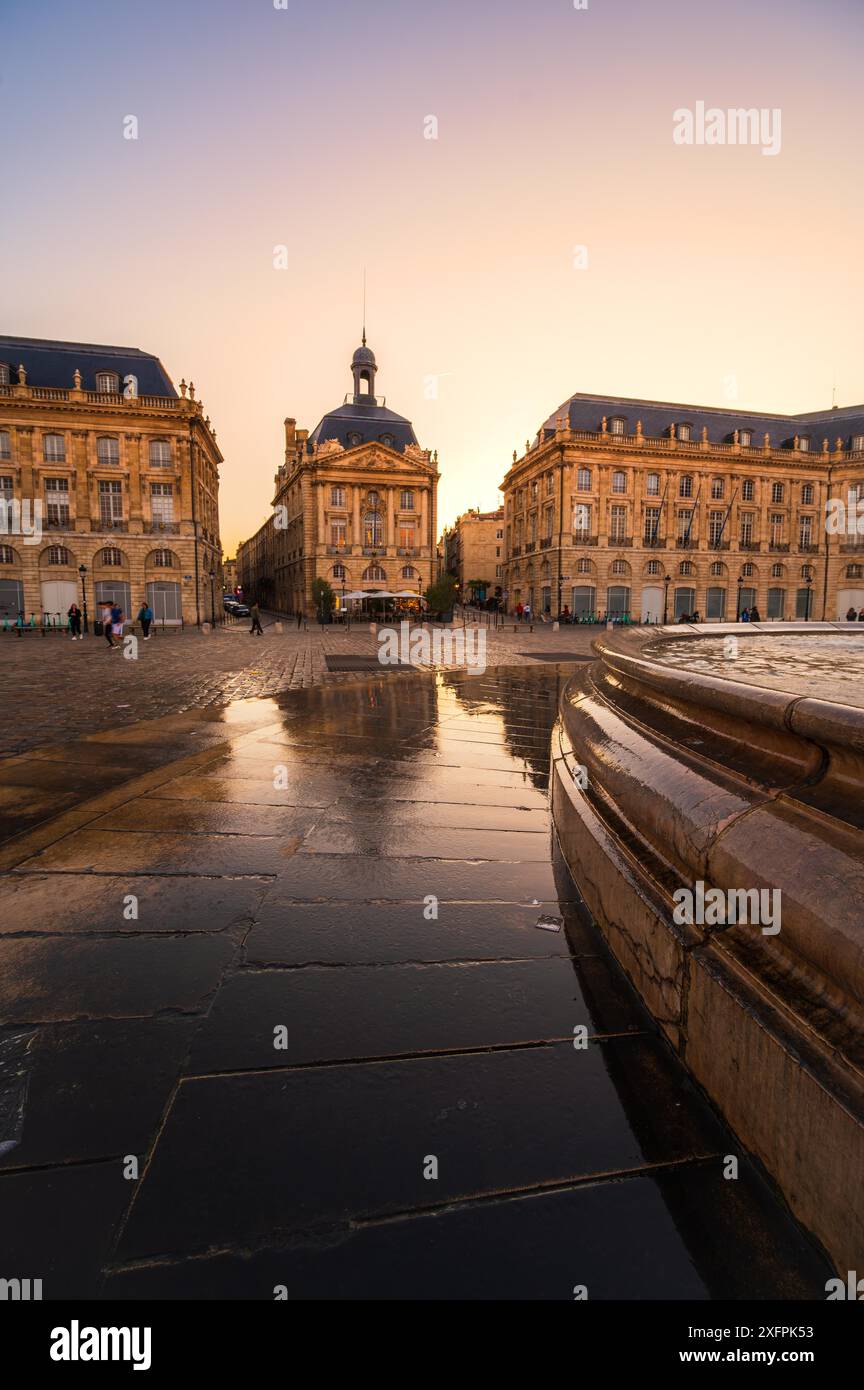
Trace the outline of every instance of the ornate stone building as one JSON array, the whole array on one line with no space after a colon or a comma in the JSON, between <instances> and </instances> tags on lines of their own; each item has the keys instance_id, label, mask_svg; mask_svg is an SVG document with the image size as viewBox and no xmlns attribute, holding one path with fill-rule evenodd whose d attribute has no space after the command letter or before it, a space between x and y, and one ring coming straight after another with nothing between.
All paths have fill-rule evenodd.
<instances>
[{"instance_id":1,"label":"ornate stone building","mask_svg":"<svg viewBox=\"0 0 864 1390\"><path fill-rule=\"evenodd\" d=\"M353 393L342 405L327 413L312 433L297 428L293 417L285 420L285 458L275 477L273 513L256 534L238 548L237 567L244 594L281 613L314 613L313 582L319 578L327 581L338 594L362 590L421 593L435 579L437 519L437 455L420 449L410 421L387 408L385 400L375 397L376 359L364 340L352 358Z\"/></svg>"},{"instance_id":2,"label":"ornate stone building","mask_svg":"<svg viewBox=\"0 0 864 1390\"><path fill-rule=\"evenodd\" d=\"M567 604L574 614L629 614L634 620L656 622L698 612L705 621L735 620L741 610L757 605L762 618L837 618L864 605L864 534L828 535L825 522L828 497L847 499L850 488L864 498L864 405L791 416L576 394L548 419L505 476L505 586L509 611L521 600L554 617Z\"/></svg>"},{"instance_id":3,"label":"ornate stone building","mask_svg":"<svg viewBox=\"0 0 864 1390\"><path fill-rule=\"evenodd\" d=\"M441 538L446 556L446 571L457 580L461 599L482 602L503 588L504 546L504 507L494 511L482 512L478 509L470 509L456 518L452 528L446 528Z\"/></svg>"},{"instance_id":4,"label":"ornate stone building","mask_svg":"<svg viewBox=\"0 0 864 1390\"><path fill-rule=\"evenodd\" d=\"M181 381L179 396L158 358L132 348L0 337L0 496L5 504L0 515L0 617L65 614L70 604L86 597L91 618L100 600L116 601L131 615L147 596L159 621L177 625L210 618L211 592L221 593L218 493L221 453L193 386Z\"/></svg>"}]
</instances>

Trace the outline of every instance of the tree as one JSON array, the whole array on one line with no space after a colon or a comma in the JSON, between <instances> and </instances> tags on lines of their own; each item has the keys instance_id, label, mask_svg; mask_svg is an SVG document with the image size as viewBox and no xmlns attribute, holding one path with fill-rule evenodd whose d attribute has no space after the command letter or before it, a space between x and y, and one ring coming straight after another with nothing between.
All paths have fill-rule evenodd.
<instances>
[{"instance_id":1,"label":"tree","mask_svg":"<svg viewBox=\"0 0 864 1390\"><path fill-rule=\"evenodd\" d=\"M323 623L328 620L337 602L336 594L329 583L324 578L316 578L313 582L312 588L313 598L319 621Z\"/></svg>"},{"instance_id":2,"label":"tree","mask_svg":"<svg viewBox=\"0 0 864 1390\"><path fill-rule=\"evenodd\" d=\"M443 612L452 610L458 595L458 586L456 581L451 575L445 574L428 587L424 595L431 611Z\"/></svg>"}]
</instances>

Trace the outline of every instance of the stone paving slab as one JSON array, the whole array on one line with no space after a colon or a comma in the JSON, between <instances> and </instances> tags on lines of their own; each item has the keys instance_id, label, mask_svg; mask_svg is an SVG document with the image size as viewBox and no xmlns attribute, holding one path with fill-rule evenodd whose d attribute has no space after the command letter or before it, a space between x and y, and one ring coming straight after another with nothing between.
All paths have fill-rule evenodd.
<instances>
[{"instance_id":1,"label":"stone paving slab","mask_svg":"<svg viewBox=\"0 0 864 1390\"><path fill-rule=\"evenodd\" d=\"M196 879L194 900L190 899L189 884L180 878L136 876L134 887L138 914L131 918L125 905L132 886L128 876L115 873L96 876L68 874L59 886L56 876L35 873L0 876L0 941L5 935L30 934L112 936L169 933L219 933L239 924L251 924L253 913L267 886L259 880L241 880L226 878Z\"/></svg>"}]
</instances>

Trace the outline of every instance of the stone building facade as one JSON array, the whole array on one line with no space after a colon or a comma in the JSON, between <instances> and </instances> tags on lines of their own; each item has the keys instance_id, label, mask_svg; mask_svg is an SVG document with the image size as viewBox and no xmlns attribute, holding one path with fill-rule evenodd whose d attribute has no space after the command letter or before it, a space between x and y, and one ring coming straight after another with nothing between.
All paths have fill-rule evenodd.
<instances>
[{"instance_id":1,"label":"stone building facade","mask_svg":"<svg viewBox=\"0 0 864 1390\"><path fill-rule=\"evenodd\" d=\"M181 382L179 395L158 358L132 348L0 337L0 495L4 503L0 517L0 619L13 622L19 612L64 621L69 604L86 600L90 618L97 614L99 600L115 602L132 615L147 597L160 624L177 625L209 619L213 594L222 593L218 498L221 451L192 384Z\"/></svg>"},{"instance_id":2,"label":"stone building facade","mask_svg":"<svg viewBox=\"0 0 864 1390\"><path fill-rule=\"evenodd\" d=\"M246 597L280 613L314 614L313 583L324 578L337 593L387 591L421 594L436 577L438 455L420 448L409 420L386 408L386 403L375 395L376 360L364 337L351 362L354 390L341 406L328 413L311 434L297 427L295 418L285 419L285 458L276 475L272 513L256 534L237 548L238 575Z\"/></svg>"},{"instance_id":3,"label":"stone building facade","mask_svg":"<svg viewBox=\"0 0 864 1390\"><path fill-rule=\"evenodd\" d=\"M529 600L535 612L555 616L566 604L574 614L625 615L642 622L674 621L695 611L706 621L735 620L739 612L757 605L761 619L835 619L864 604L864 535L827 533L826 505L831 498L864 497L864 405L789 417L743 411L577 394L548 419L520 458L516 454L501 487L505 497L505 586L508 610Z\"/></svg>"},{"instance_id":4,"label":"stone building facade","mask_svg":"<svg viewBox=\"0 0 864 1390\"><path fill-rule=\"evenodd\" d=\"M456 578L461 599L481 602L495 595L497 589L503 589L504 559L504 507L494 511L482 512L478 509L470 509L456 518L452 528L447 528L441 537L446 556L446 572Z\"/></svg>"}]
</instances>

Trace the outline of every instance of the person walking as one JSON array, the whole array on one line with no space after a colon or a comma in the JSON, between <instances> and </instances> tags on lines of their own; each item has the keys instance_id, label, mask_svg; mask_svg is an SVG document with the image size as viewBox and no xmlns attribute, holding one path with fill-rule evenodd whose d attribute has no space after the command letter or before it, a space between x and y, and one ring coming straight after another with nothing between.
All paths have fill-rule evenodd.
<instances>
[{"instance_id":1,"label":"person walking","mask_svg":"<svg viewBox=\"0 0 864 1390\"><path fill-rule=\"evenodd\" d=\"M250 635L254 634L263 635L263 630L260 619L260 613L259 606L256 601L252 606L250 611L252 620L252 625L250 629Z\"/></svg>"},{"instance_id":2,"label":"person walking","mask_svg":"<svg viewBox=\"0 0 864 1390\"><path fill-rule=\"evenodd\" d=\"M118 650L120 647L125 621L125 615L120 605L114 604L111 609L111 625L112 635L116 640L113 644Z\"/></svg>"},{"instance_id":3,"label":"person walking","mask_svg":"<svg viewBox=\"0 0 864 1390\"><path fill-rule=\"evenodd\" d=\"M744 608L741 612L739 621L746 623L749 623L750 619L750 612L748 608Z\"/></svg>"},{"instance_id":4,"label":"person walking","mask_svg":"<svg viewBox=\"0 0 864 1390\"><path fill-rule=\"evenodd\" d=\"M143 640L149 640L150 628L154 615L153 610L145 600L142 604L137 616L137 620L140 624L142 629Z\"/></svg>"},{"instance_id":5,"label":"person walking","mask_svg":"<svg viewBox=\"0 0 864 1390\"><path fill-rule=\"evenodd\" d=\"M532 615L532 610L530 602L524 605L523 612L523 621L530 623Z\"/></svg>"},{"instance_id":6,"label":"person walking","mask_svg":"<svg viewBox=\"0 0 864 1390\"><path fill-rule=\"evenodd\" d=\"M297 616L297 627L299 631L302 623L302 611L298 607Z\"/></svg>"},{"instance_id":7,"label":"person walking","mask_svg":"<svg viewBox=\"0 0 864 1390\"><path fill-rule=\"evenodd\" d=\"M846 622L852 621L856 621L858 617L857 610L851 605L847 612L846 617Z\"/></svg>"},{"instance_id":8,"label":"person walking","mask_svg":"<svg viewBox=\"0 0 864 1390\"><path fill-rule=\"evenodd\" d=\"M103 633L109 648L114 646L112 634L112 612L111 605L106 602L100 603L100 610Z\"/></svg>"},{"instance_id":9,"label":"person walking","mask_svg":"<svg viewBox=\"0 0 864 1390\"><path fill-rule=\"evenodd\" d=\"M81 611L74 602L68 610L67 614L71 636L71 640L83 639L81 629Z\"/></svg>"},{"instance_id":10,"label":"person walking","mask_svg":"<svg viewBox=\"0 0 864 1390\"><path fill-rule=\"evenodd\" d=\"M755 623L761 622L761 617L757 606L754 605L750 610L749 621Z\"/></svg>"},{"instance_id":11,"label":"person walking","mask_svg":"<svg viewBox=\"0 0 864 1390\"><path fill-rule=\"evenodd\" d=\"M523 614L524 610L523 605L521 601L516 604L515 609L515 614L518 622L521 622L523 618Z\"/></svg>"}]
</instances>

